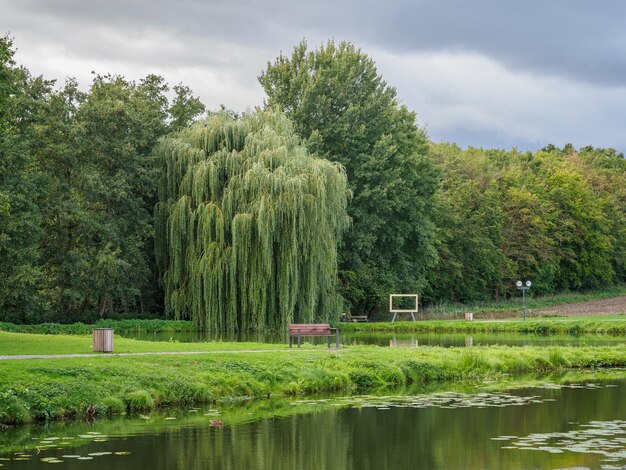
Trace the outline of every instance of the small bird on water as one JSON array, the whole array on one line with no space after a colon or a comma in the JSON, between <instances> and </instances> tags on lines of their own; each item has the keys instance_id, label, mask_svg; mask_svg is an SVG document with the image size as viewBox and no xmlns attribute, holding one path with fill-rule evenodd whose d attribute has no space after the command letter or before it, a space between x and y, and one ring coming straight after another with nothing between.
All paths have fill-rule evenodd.
<instances>
[{"instance_id":1,"label":"small bird on water","mask_svg":"<svg viewBox=\"0 0 626 470\"><path fill-rule=\"evenodd\" d=\"M217 427L222 428L224 423L222 419L218 419L216 420L210 420L210 427Z\"/></svg>"}]
</instances>

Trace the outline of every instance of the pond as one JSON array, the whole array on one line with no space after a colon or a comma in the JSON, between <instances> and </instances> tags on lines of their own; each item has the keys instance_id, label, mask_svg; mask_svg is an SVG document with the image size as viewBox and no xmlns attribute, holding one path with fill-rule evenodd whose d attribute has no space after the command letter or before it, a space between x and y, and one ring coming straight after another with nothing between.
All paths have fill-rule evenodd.
<instances>
[{"instance_id":1,"label":"pond","mask_svg":"<svg viewBox=\"0 0 626 470\"><path fill-rule=\"evenodd\" d=\"M622 336L585 334L577 336L569 335L544 335L497 333L474 333L470 334L448 333L403 333L349 332L340 334L341 344L364 345L374 345L388 347L416 347L422 345L447 347L489 345L499 345L522 346L526 345L547 346L561 345L582 346L598 346L622 344L626 343L626 337ZM249 341L267 343L287 343L288 339L285 333L276 332L248 333L233 335L218 335L208 332L165 332L153 333L137 331L126 331L118 333L122 336L141 340L156 341L201 342L210 341ZM325 338L305 338L306 341L321 344L325 342Z\"/></svg>"},{"instance_id":2,"label":"pond","mask_svg":"<svg viewBox=\"0 0 626 470\"><path fill-rule=\"evenodd\" d=\"M60 468L81 469L215 469L376 469L595 468L624 468L626 458L626 372L616 372L607 379L596 376L592 379L558 384L551 381L524 386L472 390L462 389L424 393L409 391L398 395L320 398L307 400L289 399L258 401L237 406L220 404L207 408L127 418L26 427L0 433L0 463L9 468L28 470L58 464ZM211 420L223 420L223 427L211 427Z\"/></svg>"}]
</instances>

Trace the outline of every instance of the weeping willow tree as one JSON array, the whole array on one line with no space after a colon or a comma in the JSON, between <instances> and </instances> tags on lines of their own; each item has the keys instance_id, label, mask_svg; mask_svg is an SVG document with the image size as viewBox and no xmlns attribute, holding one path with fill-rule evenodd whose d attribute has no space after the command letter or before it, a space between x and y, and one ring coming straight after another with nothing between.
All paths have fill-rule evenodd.
<instances>
[{"instance_id":1,"label":"weeping willow tree","mask_svg":"<svg viewBox=\"0 0 626 470\"><path fill-rule=\"evenodd\" d=\"M206 123L189 128L163 141L156 151L163 167L159 190L159 201L155 208L156 254L165 292L166 309L177 318L191 318L199 328L219 331L239 331L283 328L287 323L328 321L339 315L341 299L336 291L337 243L349 223L346 207L349 194L345 172L340 165L309 155L286 117L274 112L257 112L236 120L224 113L211 116Z\"/></svg>"}]
</instances>

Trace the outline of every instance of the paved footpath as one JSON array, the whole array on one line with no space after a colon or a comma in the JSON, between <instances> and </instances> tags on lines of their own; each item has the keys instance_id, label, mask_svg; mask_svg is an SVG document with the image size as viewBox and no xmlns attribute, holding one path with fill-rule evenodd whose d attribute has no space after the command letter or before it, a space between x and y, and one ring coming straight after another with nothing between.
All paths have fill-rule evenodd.
<instances>
[{"instance_id":1,"label":"paved footpath","mask_svg":"<svg viewBox=\"0 0 626 470\"><path fill-rule=\"evenodd\" d=\"M8 355L0 356L0 360L18 360L39 359L62 358L97 358L110 357L133 356L175 355L194 355L217 354L235 354L258 353L282 352L286 353L302 351L301 352L307 351L310 352L313 350L307 349L300 349L295 348L291 349L261 350L228 350L208 351L186 352L149 352L127 353L107 353L97 354L93 353L87 354L61 354L39 355ZM316 349L312 351L338 351L335 349Z\"/></svg>"}]
</instances>

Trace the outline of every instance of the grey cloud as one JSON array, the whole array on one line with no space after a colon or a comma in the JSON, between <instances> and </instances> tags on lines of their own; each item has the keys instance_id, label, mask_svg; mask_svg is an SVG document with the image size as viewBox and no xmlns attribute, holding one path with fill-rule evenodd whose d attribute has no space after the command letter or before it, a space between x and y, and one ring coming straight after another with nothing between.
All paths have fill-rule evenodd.
<instances>
[{"instance_id":1,"label":"grey cloud","mask_svg":"<svg viewBox=\"0 0 626 470\"><path fill-rule=\"evenodd\" d=\"M590 1L586 0L441 0L421 1L401 0L297 1L283 0L177 1L155 0L3 0L0 10L0 32L12 31L25 64L36 73L49 73L56 78L76 75L85 85L89 80L89 71L121 73L134 80L151 72L162 73L170 83L182 81L192 86L212 109L222 103L240 110L262 103L262 93L255 76L282 51L287 53L304 36L313 47L330 38L352 40L375 58L388 83L398 86L399 95L409 107L417 110L420 121L429 123L431 137L467 145L536 148L548 142L603 145L626 149L626 138L621 138L626 104L626 30L622 24L626 14L626 3L619 0ZM482 57L491 65L504 67L506 75L491 67L489 76L481 76L482 62L464 63L462 57ZM438 71L422 58L429 55L451 57ZM582 116L579 99L596 114L587 122ZM523 76L524 85L509 85L517 76ZM393 57L393 64L385 63L384 56Z\"/></svg>"},{"instance_id":2,"label":"grey cloud","mask_svg":"<svg viewBox=\"0 0 626 470\"><path fill-rule=\"evenodd\" d=\"M408 53L413 52L451 50L476 52L492 57L509 66L525 70L534 70L539 73L566 76L583 81L613 85L625 83L626 61L626 30L623 25L626 14L626 3L614 0L598 2L579 0L523 1L481 0L473 1L455 0L445 0L436 2L397 2L382 10L362 9L350 22L350 34L355 40L373 42L392 51Z\"/></svg>"},{"instance_id":3,"label":"grey cloud","mask_svg":"<svg viewBox=\"0 0 626 470\"><path fill-rule=\"evenodd\" d=\"M590 1L586 0L474 0L447 0L433 1L392 0L388 2L366 0L300 2L284 0L251 1L235 0L226 2L204 1L141 1L111 0L103 2L90 2L75 0L13 0L13 9L28 13L30 22L34 16L45 20L62 18L75 24L94 26L105 23L127 31L140 31L145 28L166 29L180 36L192 38L197 46L216 37L238 44L252 44L266 48L283 46L284 38L299 38L307 33L317 37L335 36L378 45L399 53L448 50L467 50L490 56L511 67L569 77L593 83L623 84L626 71L626 30L623 26L626 15L626 2L619 0Z\"/></svg>"}]
</instances>

